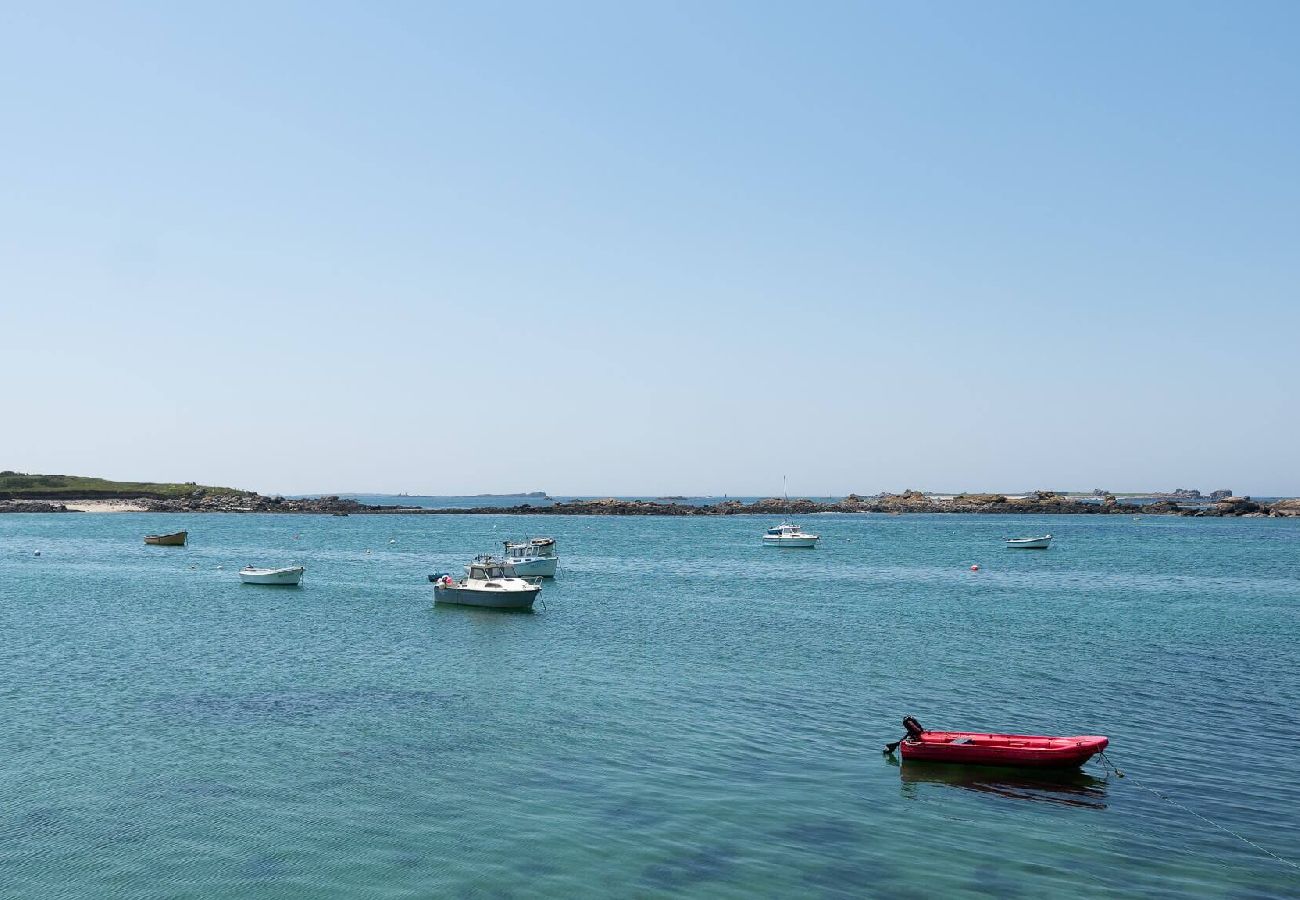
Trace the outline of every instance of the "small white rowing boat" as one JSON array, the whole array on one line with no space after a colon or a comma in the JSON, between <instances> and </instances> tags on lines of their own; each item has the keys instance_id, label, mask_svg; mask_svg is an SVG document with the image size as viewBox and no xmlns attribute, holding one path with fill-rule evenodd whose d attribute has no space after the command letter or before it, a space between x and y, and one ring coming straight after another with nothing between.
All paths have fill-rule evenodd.
<instances>
[{"instance_id":1,"label":"small white rowing boat","mask_svg":"<svg viewBox=\"0 0 1300 900\"><path fill-rule=\"evenodd\" d=\"M263 568L248 566L239 571L239 577L244 584L295 586L300 584L305 568L301 566L280 568Z\"/></svg>"},{"instance_id":2,"label":"small white rowing boat","mask_svg":"<svg viewBox=\"0 0 1300 900\"><path fill-rule=\"evenodd\" d=\"M1006 547L1010 549L1048 549L1053 536L1049 534L1038 537L1031 537L1015 539L1009 539L1005 541Z\"/></svg>"}]
</instances>

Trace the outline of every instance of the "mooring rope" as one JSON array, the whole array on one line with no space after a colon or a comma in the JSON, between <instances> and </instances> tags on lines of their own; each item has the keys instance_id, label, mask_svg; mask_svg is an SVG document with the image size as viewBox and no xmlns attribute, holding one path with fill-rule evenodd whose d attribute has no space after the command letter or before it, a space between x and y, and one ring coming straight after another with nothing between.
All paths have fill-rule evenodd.
<instances>
[{"instance_id":1,"label":"mooring rope","mask_svg":"<svg viewBox=\"0 0 1300 900\"><path fill-rule=\"evenodd\" d=\"M1103 752L1099 752L1098 757L1103 763L1103 767L1109 766L1119 778L1127 778L1135 785L1151 793L1160 799L1188 813L1215 828L1233 837L1263 854L1293 869L1300 870L1300 864L1283 857L1260 845L1240 834L1216 822L1156 789L1148 786L1128 776L1110 761Z\"/></svg>"}]
</instances>

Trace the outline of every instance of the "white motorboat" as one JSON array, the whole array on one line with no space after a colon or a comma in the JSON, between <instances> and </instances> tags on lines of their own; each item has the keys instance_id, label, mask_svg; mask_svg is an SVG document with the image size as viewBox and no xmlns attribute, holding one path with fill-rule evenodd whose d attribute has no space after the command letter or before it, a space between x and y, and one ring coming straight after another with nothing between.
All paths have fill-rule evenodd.
<instances>
[{"instance_id":1,"label":"white motorboat","mask_svg":"<svg viewBox=\"0 0 1300 900\"><path fill-rule=\"evenodd\" d=\"M478 557L468 568L468 575L459 581L454 581L450 574L440 573L429 576L434 583L435 603L504 609L526 610L531 609L541 589L538 583L518 577L511 566L489 557Z\"/></svg>"},{"instance_id":2,"label":"white motorboat","mask_svg":"<svg viewBox=\"0 0 1300 900\"><path fill-rule=\"evenodd\" d=\"M242 582L246 584L293 586L299 585L305 571L305 567L264 568L247 566L239 571L239 576Z\"/></svg>"},{"instance_id":3,"label":"white motorboat","mask_svg":"<svg viewBox=\"0 0 1300 900\"><path fill-rule=\"evenodd\" d=\"M1005 541L1006 547L1010 549L1048 549L1053 536L1049 534L1038 537L1032 537L1013 539L1009 539Z\"/></svg>"},{"instance_id":4,"label":"white motorboat","mask_svg":"<svg viewBox=\"0 0 1300 900\"><path fill-rule=\"evenodd\" d=\"M790 522L786 522L768 529L762 539L765 546L787 548L814 548L819 539L818 535L803 532L798 525Z\"/></svg>"},{"instance_id":5,"label":"white motorboat","mask_svg":"<svg viewBox=\"0 0 1300 900\"><path fill-rule=\"evenodd\" d=\"M819 539L818 535L803 532L798 525L792 522L787 518L784 522L767 530L762 539L765 546L783 548L814 548ZM786 515L789 516L789 503L785 477L783 475L783 493Z\"/></svg>"},{"instance_id":6,"label":"white motorboat","mask_svg":"<svg viewBox=\"0 0 1300 900\"><path fill-rule=\"evenodd\" d=\"M547 537L538 537L522 542L504 541L505 560L514 570L515 574L521 577L541 577L554 578L559 560L555 554L555 539Z\"/></svg>"}]
</instances>

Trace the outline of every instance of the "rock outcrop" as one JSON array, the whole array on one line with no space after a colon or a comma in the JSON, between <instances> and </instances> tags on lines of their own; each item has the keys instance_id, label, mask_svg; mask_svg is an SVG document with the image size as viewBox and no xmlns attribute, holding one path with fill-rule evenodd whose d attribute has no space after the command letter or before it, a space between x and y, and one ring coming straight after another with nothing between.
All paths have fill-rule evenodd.
<instances>
[{"instance_id":1,"label":"rock outcrop","mask_svg":"<svg viewBox=\"0 0 1300 900\"><path fill-rule=\"evenodd\" d=\"M803 499L764 498L747 504L733 499L709 505L695 505L663 500L648 501L611 498L559 502L552 505L439 509L394 505L372 505L334 496L300 499L243 494L215 494L199 492L182 499L131 498L144 511L164 513L229 513L366 514L662 516L698 517L703 516L758 515L778 517L833 513L1057 514L1113 515L1124 514L1229 517L1257 516L1300 517L1300 499L1284 499L1267 506L1247 497L1228 496L1212 504L1182 505L1178 500L1168 497L1144 506L1120 502L1112 495L1080 501L1051 491L1040 491L1028 496L1011 498L1001 494L959 494L947 499L909 490L899 494L884 494L870 498L854 494L829 503ZM0 512L72 512L64 504L42 501L0 500Z\"/></svg>"},{"instance_id":2,"label":"rock outcrop","mask_svg":"<svg viewBox=\"0 0 1300 900\"><path fill-rule=\"evenodd\" d=\"M1279 517L1300 517L1300 499L1284 499L1273 504L1270 509L1270 514Z\"/></svg>"},{"instance_id":3,"label":"rock outcrop","mask_svg":"<svg viewBox=\"0 0 1300 900\"><path fill-rule=\"evenodd\" d=\"M0 500L0 513L37 513L70 512L68 508L62 504L40 501L8 500Z\"/></svg>"}]
</instances>

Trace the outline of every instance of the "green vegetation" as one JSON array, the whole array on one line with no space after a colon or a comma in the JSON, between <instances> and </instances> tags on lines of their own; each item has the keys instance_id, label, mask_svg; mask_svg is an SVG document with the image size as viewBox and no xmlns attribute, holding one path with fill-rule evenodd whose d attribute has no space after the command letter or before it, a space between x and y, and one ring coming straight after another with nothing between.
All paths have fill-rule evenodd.
<instances>
[{"instance_id":1,"label":"green vegetation","mask_svg":"<svg viewBox=\"0 0 1300 900\"><path fill-rule=\"evenodd\" d=\"M26 474L12 471L0 471L0 499L18 498L29 499L55 499L124 498L146 497L162 499L184 498L196 495L225 494L254 495L254 492L230 488L184 483L119 482L100 478L80 476Z\"/></svg>"}]
</instances>

